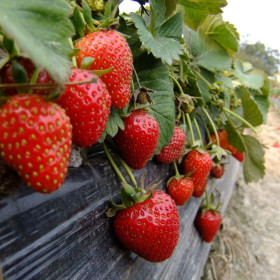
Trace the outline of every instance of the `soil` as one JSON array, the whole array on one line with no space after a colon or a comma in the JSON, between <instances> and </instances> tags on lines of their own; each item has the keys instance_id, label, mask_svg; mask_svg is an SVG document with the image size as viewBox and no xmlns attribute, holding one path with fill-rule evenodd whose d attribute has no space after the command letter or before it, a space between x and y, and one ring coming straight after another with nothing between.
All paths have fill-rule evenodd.
<instances>
[{"instance_id":1,"label":"soil","mask_svg":"<svg viewBox=\"0 0 280 280\"><path fill-rule=\"evenodd\" d=\"M280 116L274 108L270 108L268 116L267 124L258 128L258 134L257 138L265 145L266 175L260 182L247 185L244 183L241 167L235 190L223 220L223 225L217 237L213 243L211 252L205 268L205 274L203 279L228 280L241 280L245 279L260 280L280 280L280 274L279 266L280 260L280 153L280 147L274 143L280 143Z\"/></svg>"}]
</instances>

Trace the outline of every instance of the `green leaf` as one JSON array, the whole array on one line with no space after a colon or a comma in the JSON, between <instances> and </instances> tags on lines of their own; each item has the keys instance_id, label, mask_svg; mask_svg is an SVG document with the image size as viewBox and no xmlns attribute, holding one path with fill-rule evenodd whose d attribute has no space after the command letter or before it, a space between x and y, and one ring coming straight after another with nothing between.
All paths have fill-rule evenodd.
<instances>
[{"instance_id":1,"label":"green leaf","mask_svg":"<svg viewBox=\"0 0 280 280\"><path fill-rule=\"evenodd\" d=\"M240 61L236 60L235 63L235 69L233 73L237 79L238 79L241 84L242 85L249 88L258 90L262 88L264 84L264 79L262 75L258 73L246 72L245 72L242 64Z\"/></svg>"},{"instance_id":2,"label":"green leaf","mask_svg":"<svg viewBox=\"0 0 280 280\"><path fill-rule=\"evenodd\" d=\"M16 62L13 62L12 65L12 73L13 79L15 82L16 83L28 83L28 77L26 72L23 66L20 64Z\"/></svg>"},{"instance_id":3,"label":"green leaf","mask_svg":"<svg viewBox=\"0 0 280 280\"><path fill-rule=\"evenodd\" d=\"M167 145L172 137L175 123L175 108L174 101L173 84L169 77L169 70L167 66L162 63L160 59L154 58L152 54L148 54L145 52L137 58L134 62L135 67L141 86L154 90L155 92L149 94L153 101L154 101L154 105L151 105L149 113L154 116L157 120L159 124L160 128L160 135L156 153L162 149L162 147ZM136 89L138 86L136 81L134 81L135 87Z\"/></svg>"},{"instance_id":4,"label":"green leaf","mask_svg":"<svg viewBox=\"0 0 280 280\"><path fill-rule=\"evenodd\" d=\"M257 182L264 177L265 173L265 166L264 153L263 148L259 141L253 137L249 135L242 135L243 140L245 148L245 160L243 168L244 178L246 183L255 182Z\"/></svg>"},{"instance_id":5,"label":"green leaf","mask_svg":"<svg viewBox=\"0 0 280 280\"><path fill-rule=\"evenodd\" d=\"M180 7L183 12L183 19L185 24L191 28L195 30L197 29L200 24L201 24L208 14L215 14L222 13L222 9L221 8L227 5L227 1L225 0L180 0L179 3Z\"/></svg>"},{"instance_id":6,"label":"green leaf","mask_svg":"<svg viewBox=\"0 0 280 280\"><path fill-rule=\"evenodd\" d=\"M84 19L87 24L90 28L91 28L95 27L93 25L93 21L92 16L91 9L86 1L83 1L82 3L83 13Z\"/></svg>"},{"instance_id":7,"label":"green leaf","mask_svg":"<svg viewBox=\"0 0 280 280\"><path fill-rule=\"evenodd\" d=\"M264 118L262 113L254 99L251 97L250 92L243 86L235 90L239 93L239 94L241 98L243 110L244 117L248 122L254 126L257 126L263 124Z\"/></svg>"},{"instance_id":8,"label":"green leaf","mask_svg":"<svg viewBox=\"0 0 280 280\"><path fill-rule=\"evenodd\" d=\"M106 133L112 137L114 137L117 133L119 129L124 129L124 123L119 113L114 109L112 109L112 110L106 125Z\"/></svg>"},{"instance_id":9,"label":"green leaf","mask_svg":"<svg viewBox=\"0 0 280 280\"><path fill-rule=\"evenodd\" d=\"M73 35L74 29L69 19L71 12L71 8L66 1L60 0L30 0L26 1L16 0L0 0L0 27L5 33L9 37L15 41L22 51L28 55L37 66L46 69L53 78L58 82L67 81L70 70L70 61L68 56L71 52L71 46L68 40Z\"/></svg>"},{"instance_id":10,"label":"green leaf","mask_svg":"<svg viewBox=\"0 0 280 280\"><path fill-rule=\"evenodd\" d=\"M143 44L147 50L153 53L156 58L160 58L163 62L168 64L172 64L173 60L179 60L179 55L183 53L181 45L178 36L179 33L182 29L182 25L181 14L176 14L167 21L160 26L155 35L150 32L147 28L144 20L136 13L132 13L131 16L138 30L138 33Z\"/></svg>"},{"instance_id":11,"label":"green leaf","mask_svg":"<svg viewBox=\"0 0 280 280\"><path fill-rule=\"evenodd\" d=\"M225 128L228 134L228 139L230 144L238 150L238 151L243 152L245 151L245 148L241 132L238 130L236 128L233 123L234 122L228 121L226 124Z\"/></svg>"},{"instance_id":12,"label":"green leaf","mask_svg":"<svg viewBox=\"0 0 280 280\"><path fill-rule=\"evenodd\" d=\"M84 35L85 24L83 20L82 15L77 7L74 8L73 17L73 23L77 34L78 33L82 38Z\"/></svg>"},{"instance_id":13,"label":"green leaf","mask_svg":"<svg viewBox=\"0 0 280 280\"><path fill-rule=\"evenodd\" d=\"M237 52L238 50L238 44L239 44L238 40L239 36L235 29L233 25L224 22L221 14L217 14L219 15L208 15L205 19L201 27L205 34L207 35L214 40L221 46L225 49L226 49L229 54L233 54Z\"/></svg>"},{"instance_id":14,"label":"green leaf","mask_svg":"<svg viewBox=\"0 0 280 280\"><path fill-rule=\"evenodd\" d=\"M166 11L165 14L165 18L168 18L173 15L173 14L176 9L177 5L179 1L180 0L165 0Z\"/></svg>"},{"instance_id":15,"label":"green leaf","mask_svg":"<svg viewBox=\"0 0 280 280\"><path fill-rule=\"evenodd\" d=\"M202 30L198 30L198 33L186 27L185 26L183 32L187 45L189 46L191 54L194 56L194 61L193 63L210 71L219 71L228 70L231 66L232 61L225 49L220 46L214 41L210 38L205 35Z\"/></svg>"},{"instance_id":16,"label":"green leaf","mask_svg":"<svg viewBox=\"0 0 280 280\"><path fill-rule=\"evenodd\" d=\"M166 8L164 4L163 6L162 0L150 0L150 26L152 31L153 31L160 27L164 21Z\"/></svg>"}]
</instances>

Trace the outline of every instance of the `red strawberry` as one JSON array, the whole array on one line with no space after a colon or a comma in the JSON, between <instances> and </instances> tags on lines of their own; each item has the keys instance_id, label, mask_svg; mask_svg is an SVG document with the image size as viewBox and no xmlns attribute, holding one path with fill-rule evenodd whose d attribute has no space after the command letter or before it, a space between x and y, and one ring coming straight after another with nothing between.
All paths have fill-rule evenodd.
<instances>
[{"instance_id":1,"label":"red strawberry","mask_svg":"<svg viewBox=\"0 0 280 280\"><path fill-rule=\"evenodd\" d=\"M195 221L195 223L196 227L202 236L203 240L207 242L211 242L214 238L216 235L218 231L222 221L222 217L220 213L212 210L205 210L207 211L200 210L197 215Z\"/></svg>"},{"instance_id":2,"label":"red strawberry","mask_svg":"<svg viewBox=\"0 0 280 280\"><path fill-rule=\"evenodd\" d=\"M180 229L178 209L170 196L162 191L156 190L151 197L144 201L126 209L120 211L116 216L114 222L114 229L117 236L123 245L130 250L146 260L153 262L160 262L169 258L173 252L178 242Z\"/></svg>"},{"instance_id":3,"label":"red strawberry","mask_svg":"<svg viewBox=\"0 0 280 280\"><path fill-rule=\"evenodd\" d=\"M168 193L172 198L175 201L176 205L184 205L192 195L193 193L194 187L193 180L190 178L185 177L181 178L178 178L174 177L167 183Z\"/></svg>"},{"instance_id":4,"label":"red strawberry","mask_svg":"<svg viewBox=\"0 0 280 280\"><path fill-rule=\"evenodd\" d=\"M203 153L199 151L194 149L189 152L186 156L183 162L183 164L184 174L189 175L193 179L194 189L193 196L197 197L201 197L203 194L205 190L207 183L211 167L212 167L212 160L208 152L203 152Z\"/></svg>"},{"instance_id":5,"label":"red strawberry","mask_svg":"<svg viewBox=\"0 0 280 280\"><path fill-rule=\"evenodd\" d=\"M2 79L2 83L5 84L13 84L14 82L13 76L12 73L12 65L11 63L7 63L0 71L0 76ZM28 80L30 81L35 70L35 66L31 60L27 58L19 58L17 62L21 65L22 65L25 70L27 74ZM36 82L37 84L48 83L52 82L51 78L45 70L43 70L39 72ZM17 90L14 88L10 88L8 89L4 89L4 92L9 95L16 94ZM46 90L37 89L32 92L35 94L48 94L49 92L50 91Z\"/></svg>"},{"instance_id":6,"label":"red strawberry","mask_svg":"<svg viewBox=\"0 0 280 280\"><path fill-rule=\"evenodd\" d=\"M41 96L24 94L13 96L0 110L0 145L1 155L6 162L19 173L25 182L36 190L43 193L49 193L55 191L64 181L67 170L71 147L72 129L69 119L64 110L56 104L45 101Z\"/></svg>"},{"instance_id":7,"label":"red strawberry","mask_svg":"<svg viewBox=\"0 0 280 280\"><path fill-rule=\"evenodd\" d=\"M94 80L94 82L76 85L66 86L65 90L57 101L58 104L65 109L70 119L73 126L73 143L78 146L83 147L88 147L98 141L104 130L110 113L111 97L109 94L105 85L98 76L94 74L90 71L77 69L72 69L72 74L69 78L69 82L78 82L90 80Z\"/></svg>"},{"instance_id":8,"label":"red strawberry","mask_svg":"<svg viewBox=\"0 0 280 280\"><path fill-rule=\"evenodd\" d=\"M173 135L168 145L164 147L158 155L156 155L156 159L160 162L165 163L170 163L176 161L183 156L185 150L186 136L184 132L181 128L177 127L175 127Z\"/></svg>"},{"instance_id":9,"label":"red strawberry","mask_svg":"<svg viewBox=\"0 0 280 280\"><path fill-rule=\"evenodd\" d=\"M131 168L136 169L142 169L146 164L155 151L158 142L159 134L159 125L156 119L147 113L141 110L136 110L131 113L128 117L124 119L124 123L125 127L124 130L119 130L117 134L114 138L114 141L121 155L125 161Z\"/></svg>"},{"instance_id":10,"label":"red strawberry","mask_svg":"<svg viewBox=\"0 0 280 280\"><path fill-rule=\"evenodd\" d=\"M80 68L84 57L92 57L94 60L88 69L93 70L103 70L113 68L110 72L101 76L102 81L106 84L108 90L112 97L112 106L118 109L123 109L129 102L131 92L130 89L132 80L133 60L131 51L124 37L118 32L114 30L100 30L95 32L90 33L76 42L75 48L81 49L80 50L76 57L78 66Z\"/></svg>"},{"instance_id":11,"label":"red strawberry","mask_svg":"<svg viewBox=\"0 0 280 280\"><path fill-rule=\"evenodd\" d=\"M212 166L212 167L210 171L211 176L215 178L221 178L223 176L225 169L223 164L219 164Z\"/></svg>"},{"instance_id":12,"label":"red strawberry","mask_svg":"<svg viewBox=\"0 0 280 280\"><path fill-rule=\"evenodd\" d=\"M243 162L245 158L245 153L244 152L240 152L236 150L235 154L234 152L233 155L238 161Z\"/></svg>"},{"instance_id":13,"label":"red strawberry","mask_svg":"<svg viewBox=\"0 0 280 280\"><path fill-rule=\"evenodd\" d=\"M228 149L229 144L228 139L228 135L226 130L222 129L221 128L218 132L217 131L219 140L220 144L220 147L224 149ZM211 133L211 141L216 144L217 144L216 137L214 133Z\"/></svg>"}]
</instances>

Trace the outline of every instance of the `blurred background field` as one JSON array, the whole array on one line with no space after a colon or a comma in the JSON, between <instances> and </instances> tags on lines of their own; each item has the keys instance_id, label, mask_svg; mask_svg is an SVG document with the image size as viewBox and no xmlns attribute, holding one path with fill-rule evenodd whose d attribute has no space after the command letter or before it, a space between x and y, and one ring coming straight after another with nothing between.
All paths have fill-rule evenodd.
<instances>
[{"instance_id":1,"label":"blurred background field","mask_svg":"<svg viewBox=\"0 0 280 280\"><path fill-rule=\"evenodd\" d=\"M280 274L279 266L280 260L280 206L279 202L280 198L280 149L278 144L280 144L280 99L276 98L272 98L267 124L259 127L258 139L265 145L266 175L264 179L260 182L247 185L244 182L242 172L240 172L234 192L224 218L223 226L212 246L211 252L205 269L204 280L252 280L280 280Z\"/></svg>"}]
</instances>

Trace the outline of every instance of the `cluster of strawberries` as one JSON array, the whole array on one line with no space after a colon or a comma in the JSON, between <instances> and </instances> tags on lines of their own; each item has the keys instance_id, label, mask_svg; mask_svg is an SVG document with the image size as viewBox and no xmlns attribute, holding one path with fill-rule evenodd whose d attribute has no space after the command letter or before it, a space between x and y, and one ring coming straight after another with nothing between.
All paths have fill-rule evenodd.
<instances>
[{"instance_id":1,"label":"cluster of strawberries","mask_svg":"<svg viewBox=\"0 0 280 280\"><path fill-rule=\"evenodd\" d=\"M122 109L126 107L130 100L130 89L132 80L133 64L132 53L125 39L117 31L109 30L102 30L90 33L76 42L74 47L80 50L76 56L78 68L73 68L63 91L55 101L48 101L48 91L35 89L28 92L18 94L15 89L8 89L4 92L10 96L8 100L0 109L0 147L1 155L5 162L18 172L24 181L38 192L45 193L50 193L58 189L65 179L68 167L72 144L82 147L89 147L98 141L103 133L109 117L111 108ZM135 203L129 207L118 212L115 218L114 229L119 239L126 247L140 256L152 262L162 261L170 257L178 242L180 227L178 210L176 205L184 205L191 196L200 197L204 194L212 164L212 160L208 152L193 149L185 155L186 135L182 129L176 126L170 143L155 157L158 162L167 163L173 163L182 158L181 168L183 175L178 174L170 179L167 185L168 194L162 191L154 191L142 201L135 199ZM143 110L135 110L123 119L124 123L124 129L119 131L113 139L119 153L130 168L137 169L142 169L154 154L157 146L160 132L159 125L156 119ZM212 241L221 223L221 217L216 208L207 207L197 215L196 224L207 243ZM12 69L10 64L1 69L2 83L13 84ZM25 69L30 80L34 73L35 67L29 60L24 59L19 61ZM45 71L41 71L36 80L37 84L56 84L50 78ZM81 67L85 58L91 58L92 62L86 70ZM105 72L99 77L91 70L100 70ZM223 172L211 171L217 177L222 176ZM229 144L221 148L231 150ZM238 157L237 151L232 151L233 156Z\"/></svg>"}]
</instances>

